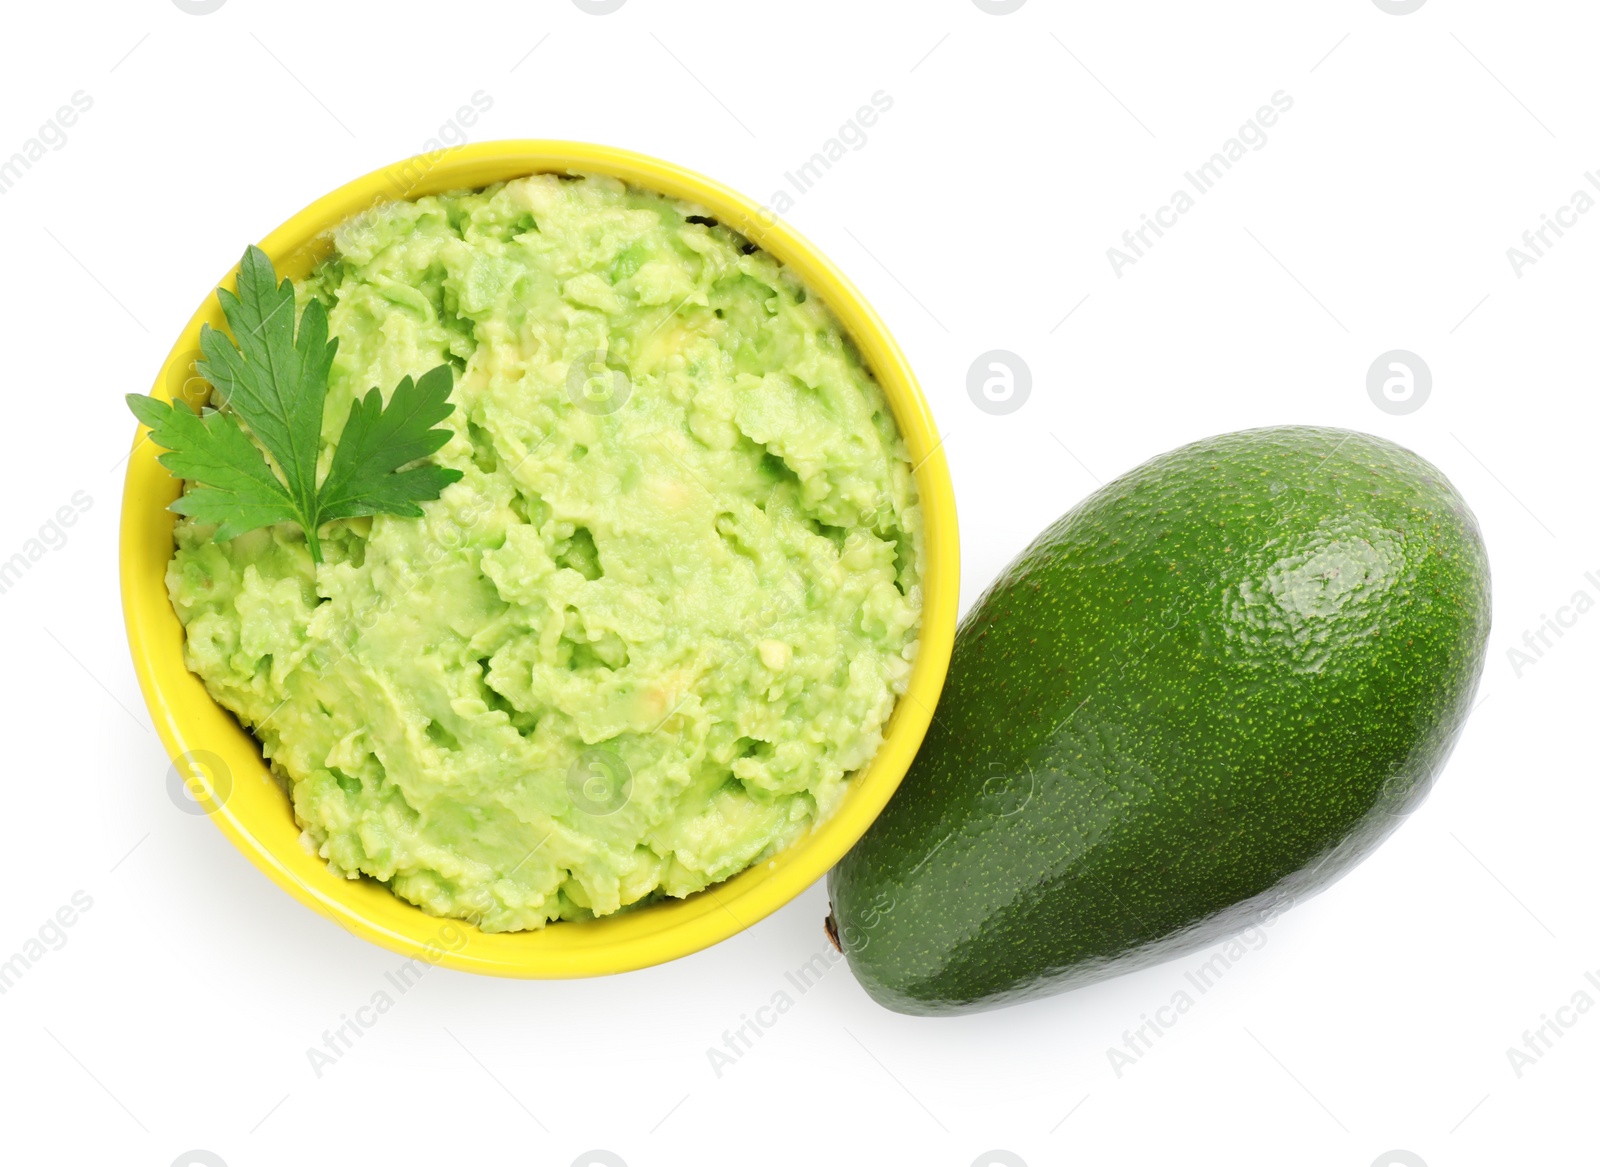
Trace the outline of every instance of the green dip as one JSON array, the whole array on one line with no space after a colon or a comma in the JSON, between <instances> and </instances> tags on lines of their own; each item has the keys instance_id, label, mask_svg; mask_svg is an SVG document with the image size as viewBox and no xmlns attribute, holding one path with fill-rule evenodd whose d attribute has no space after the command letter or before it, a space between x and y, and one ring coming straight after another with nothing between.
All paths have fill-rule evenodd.
<instances>
[{"instance_id":1,"label":"green dip","mask_svg":"<svg viewBox=\"0 0 1600 1167\"><path fill-rule=\"evenodd\" d=\"M187 635L186 660L215 698L253 731L292 798L303 841L345 877L371 876L425 910L500 932L601 915L662 896L684 897L772 856L829 814L874 751L912 668L921 611L922 518L905 448L882 395L832 314L777 262L696 208L604 178L536 176L481 190L384 205L336 230L333 254L296 291L325 303L339 345L325 414L323 468L354 396L448 362L456 368L451 438L434 459L465 474L417 519L384 516L329 524L319 568L297 526L280 525L214 544L209 529L181 519L167 583Z\"/></svg>"}]
</instances>

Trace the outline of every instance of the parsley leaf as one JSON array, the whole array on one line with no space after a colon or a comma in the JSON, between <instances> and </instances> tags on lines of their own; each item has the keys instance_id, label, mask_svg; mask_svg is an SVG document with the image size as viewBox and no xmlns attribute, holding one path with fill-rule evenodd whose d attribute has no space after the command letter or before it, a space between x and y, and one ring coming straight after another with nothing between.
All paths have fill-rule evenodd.
<instances>
[{"instance_id":1,"label":"parsley leaf","mask_svg":"<svg viewBox=\"0 0 1600 1167\"><path fill-rule=\"evenodd\" d=\"M215 538L222 542L259 527L292 520L304 529L313 561L322 562L318 531L328 521L384 513L420 518L419 502L434 499L462 473L432 464L403 468L435 452L451 437L450 430L434 428L454 411L448 399L454 379L447 363L416 379L404 377L385 406L377 387L353 402L326 475L318 482L317 465L329 375L338 340L329 340L327 314L319 301L310 302L300 316L297 334L292 281L279 282L269 257L252 245L241 260L236 294L220 288L217 294L234 338L202 325L197 371L213 385L226 410L205 409L201 413L147 396L129 394L129 409L151 430L150 439L167 451L157 461L192 485L169 509L216 527ZM277 474L255 441L271 455Z\"/></svg>"}]
</instances>

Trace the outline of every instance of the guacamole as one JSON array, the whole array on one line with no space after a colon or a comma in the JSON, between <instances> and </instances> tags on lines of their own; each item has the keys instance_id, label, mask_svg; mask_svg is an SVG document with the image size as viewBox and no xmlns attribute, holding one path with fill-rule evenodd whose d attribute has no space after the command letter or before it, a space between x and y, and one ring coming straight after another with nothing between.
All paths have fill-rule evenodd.
<instances>
[{"instance_id":1,"label":"guacamole","mask_svg":"<svg viewBox=\"0 0 1600 1167\"><path fill-rule=\"evenodd\" d=\"M922 519L907 453L882 394L830 311L778 262L697 208L602 177L540 175L483 189L379 206L334 231L331 256L295 287L300 304L321 300L338 343L323 428L323 470L354 398L447 362L455 368L450 440L432 459L464 474L417 518L382 516L327 524L318 566L299 527L281 523L217 544L209 528L181 519L166 582L186 634L186 662L254 735L291 798L304 843L347 878L372 877L424 910L500 932L604 915L664 896L684 897L772 856L827 816L875 750L912 667L921 613Z\"/></svg>"}]
</instances>

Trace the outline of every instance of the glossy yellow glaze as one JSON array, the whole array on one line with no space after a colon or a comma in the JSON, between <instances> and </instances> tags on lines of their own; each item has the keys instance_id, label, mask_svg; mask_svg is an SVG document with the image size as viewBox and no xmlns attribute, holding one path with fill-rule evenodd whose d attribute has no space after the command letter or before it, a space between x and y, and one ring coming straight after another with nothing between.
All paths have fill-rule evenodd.
<instances>
[{"instance_id":1,"label":"glossy yellow glaze","mask_svg":"<svg viewBox=\"0 0 1600 1167\"><path fill-rule=\"evenodd\" d=\"M775 910L823 875L856 841L884 806L906 771L928 727L949 663L957 610L959 562L954 498L940 440L911 369L881 320L835 267L790 227L741 194L667 162L609 147L571 142L521 140L469 145L398 163L353 181L311 204L260 241L281 274L301 279L329 249L328 234L335 225L377 203L481 186L536 172L601 173L699 205L786 264L837 316L885 393L914 465L926 528L922 638L908 690L892 717L884 743L831 818L779 855L696 895L593 921L559 923L541 931L489 934L457 921L431 917L373 881L341 879L303 845L287 798L268 772L257 744L210 696L182 660L183 631L167 597L164 575L173 547L171 503L180 485L159 463L141 428L130 456L122 511L121 578L124 610L135 667L156 728L178 768L224 834L281 887L355 934L409 956L468 971L518 977L588 976L631 970L686 955L726 938ZM153 393L167 400L183 392L197 354L200 325L223 326L216 297L209 290L155 379Z\"/></svg>"}]
</instances>

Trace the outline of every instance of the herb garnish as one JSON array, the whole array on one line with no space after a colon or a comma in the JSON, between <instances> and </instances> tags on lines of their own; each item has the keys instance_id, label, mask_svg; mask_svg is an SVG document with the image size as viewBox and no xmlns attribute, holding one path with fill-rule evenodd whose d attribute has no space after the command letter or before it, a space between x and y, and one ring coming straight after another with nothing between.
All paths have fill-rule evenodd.
<instances>
[{"instance_id":1,"label":"herb garnish","mask_svg":"<svg viewBox=\"0 0 1600 1167\"><path fill-rule=\"evenodd\" d=\"M136 393L126 397L132 412L151 429L151 440L168 451L157 458L170 472L194 484L169 509L215 527L219 542L270 524L295 521L304 530L313 561L323 562L317 530L328 521L382 513L421 518L418 502L434 499L462 472L429 464L400 469L439 450L452 433L434 427L454 411L447 399L454 379L448 363L399 383L386 406L377 387L353 402L325 476L318 482L317 465L328 379L338 340L329 340L326 310L313 299L301 314L296 335L293 284L286 278L279 284L270 258L252 245L241 260L237 295L219 287L217 294L234 338L202 325L197 372L213 385L225 408L195 411ZM277 465L277 474L249 435L253 435Z\"/></svg>"}]
</instances>

